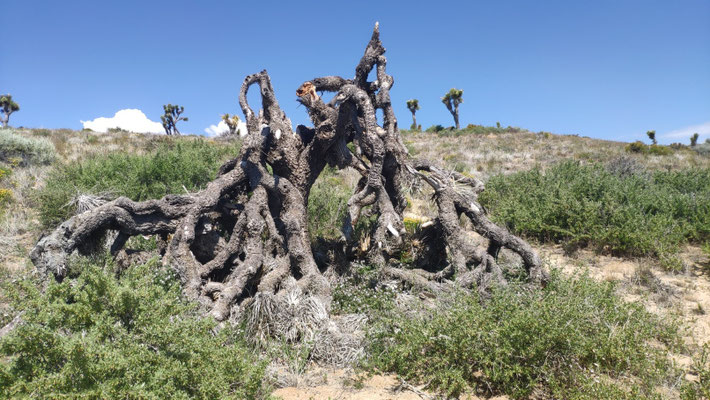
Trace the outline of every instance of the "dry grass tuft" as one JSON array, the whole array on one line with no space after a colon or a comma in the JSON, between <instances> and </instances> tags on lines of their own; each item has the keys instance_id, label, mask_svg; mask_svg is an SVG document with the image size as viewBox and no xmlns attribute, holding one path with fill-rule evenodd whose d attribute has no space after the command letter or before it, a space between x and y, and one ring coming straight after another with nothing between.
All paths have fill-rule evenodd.
<instances>
[{"instance_id":1,"label":"dry grass tuft","mask_svg":"<svg viewBox=\"0 0 710 400\"><path fill-rule=\"evenodd\" d=\"M342 367L351 366L364 355L364 326L367 319L363 314L353 314L341 316L330 316L324 303L320 298L303 294L296 286L275 294L257 293L244 308L243 318L246 335L258 348L267 349L284 343L296 349L292 353L303 359L325 365ZM280 360L287 362L292 360Z\"/></svg>"},{"instance_id":2,"label":"dry grass tuft","mask_svg":"<svg viewBox=\"0 0 710 400\"><path fill-rule=\"evenodd\" d=\"M75 208L75 214L78 215L98 207L112 200L113 196L109 193L102 193L98 194L84 193L78 192L65 207Z\"/></svg>"}]
</instances>

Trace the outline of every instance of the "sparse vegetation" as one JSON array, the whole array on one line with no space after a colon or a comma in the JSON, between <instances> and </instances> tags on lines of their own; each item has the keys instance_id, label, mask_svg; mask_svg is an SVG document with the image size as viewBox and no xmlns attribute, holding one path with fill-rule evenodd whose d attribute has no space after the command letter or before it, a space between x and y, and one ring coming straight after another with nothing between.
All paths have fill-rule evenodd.
<instances>
[{"instance_id":1,"label":"sparse vegetation","mask_svg":"<svg viewBox=\"0 0 710 400\"><path fill-rule=\"evenodd\" d=\"M710 168L665 172L616 174L601 165L583 165L578 162L563 162L543 172L538 169L505 176L495 176L488 182L487 189L481 196L481 201L492 213L494 219L505 224L514 231L542 241L564 242L569 248L592 246L601 252L621 255L658 257L669 266L677 265L671 257L682 243L706 241L710 236Z\"/></svg>"}]
</instances>

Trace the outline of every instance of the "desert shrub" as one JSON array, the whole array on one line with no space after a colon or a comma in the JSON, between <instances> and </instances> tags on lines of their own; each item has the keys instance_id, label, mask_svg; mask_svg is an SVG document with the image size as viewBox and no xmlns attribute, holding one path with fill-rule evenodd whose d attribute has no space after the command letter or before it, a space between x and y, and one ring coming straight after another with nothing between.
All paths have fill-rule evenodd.
<instances>
[{"instance_id":1,"label":"desert shrub","mask_svg":"<svg viewBox=\"0 0 710 400\"><path fill-rule=\"evenodd\" d=\"M15 133L10 129L2 129L0 132L0 161L23 164L21 165L32 164L50 164L55 158L55 150L52 144L47 140L40 138L26 138Z\"/></svg>"},{"instance_id":2,"label":"desert shrub","mask_svg":"<svg viewBox=\"0 0 710 400\"><path fill-rule=\"evenodd\" d=\"M407 315L396 313L372 323L369 367L398 374L417 383L428 383L428 389L437 389L455 398L469 389L491 394L506 394L514 398L527 398L535 392L535 398L610 398L652 398L656 385L671 377L672 371L666 352L678 343L679 335L671 323L660 320L637 303L628 303L616 295L612 282L599 283L588 277L565 278L555 271L549 284L543 290L527 290L517 285L494 289L490 300L482 303L476 296L460 294L428 311Z\"/></svg>"},{"instance_id":3,"label":"desert shrub","mask_svg":"<svg viewBox=\"0 0 710 400\"><path fill-rule=\"evenodd\" d=\"M438 125L433 125L426 129L426 132L431 133L437 133L442 131L446 129L444 126L437 124Z\"/></svg>"},{"instance_id":4,"label":"desert shrub","mask_svg":"<svg viewBox=\"0 0 710 400\"><path fill-rule=\"evenodd\" d=\"M110 266L81 259L81 275L75 280L66 279L63 283L51 282L43 294L30 280L22 280L8 289L15 301L14 306L23 313L24 323L0 341L0 392L11 398L220 398L246 399L262 397L262 380L265 366L246 346L244 341L230 326L215 334L214 319L200 317L195 305L183 300L177 279L156 261L129 269L119 280Z\"/></svg>"},{"instance_id":5,"label":"desert shrub","mask_svg":"<svg viewBox=\"0 0 710 400\"><path fill-rule=\"evenodd\" d=\"M92 156L85 161L60 165L50 172L46 186L36 193L41 221L46 228L56 226L74 213L74 206L70 201L79 193L108 193L112 196L125 196L136 201L159 198L167 194L184 193L201 189L214 178L219 167L224 161L238 153L238 143L220 146L204 140L163 142L157 143L156 150L144 155L127 154L120 152Z\"/></svg>"},{"instance_id":6,"label":"desert shrub","mask_svg":"<svg viewBox=\"0 0 710 400\"><path fill-rule=\"evenodd\" d=\"M631 153L646 153L648 150L648 146L644 144L644 143L640 141L630 143L625 147L625 151Z\"/></svg>"},{"instance_id":7,"label":"desert shrub","mask_svg":"<svg viewBox=\"0 0 710 400\"><path fill-rule=\"evenodd\" d=\"M35 136L46 137L50 137L52 133L51 132L50 130L46 129L34 129L29 132Z\"/></svg>"},{"instance_id":8,"label":"desert shrub","mask_svg":"<svg viewBox=\"0 0 710 400\"><path fill-rule=\"evenodd\" d=\"M0 183L2 183L11 175L12 171L11 169L2 165L0 165Z\"/></svg>"},{"instance_id":9,"label":"desert shrub","mask_svg":"<svg viewBox=\"0 0 710 400\"><path fill-rule=\"evenodd\" d=\"M649 146L648 147L648 152L653 155L662 155L660 156L673 154L673 149L669 147L654 144Z\"/></svg>"},{"instance_id":10,"label":"desert shrub","mask_svg":"<svg viewBox=\"0 0 710 400\"><path fill-rule=\"evenodd\" d=\"M326 167L313 185L309 196L308 211L308 223L310 236L314 240L317 238L334 239L340 237L344 217L348 211L347 202L352 194L352 189L346 185L341 175L334 168Z\"/></svg>"},{"instance_id":11,"label":"desert shrub","mask_svg":"<svg viewBox=\"0 0 710 400\"><path fill-rule=\"evenodd\" d=\"M668 146L664 146L655 144L647 145L640 141L635 141L637 142L629 143L625 148L626 153L635 153L656 155L663 156L673 154L673 148Z\"/></svg>"},{"instance_id":12,"label":"desert shrub","mask_svg":"<svg viewBox=\"0 0 710 400\"><path fill-rule=\"evenodd\" d=\"M703 144L697 145L691 148L691 149L699 154L699 155L704 156L710 157L710 139L706 139L706 140Z\"/></svg>"},{"instance_id":13,"label":"desert shrub","mask_svg":"<svg viewBox=\"0 0 710 400\"><path fill-rule=\"evenodd\" d=\"M5 206L12 201L12 191L9 189L4 188L0 188L0 212L4 210Z\"/></svg>"},{"instance_id":14,"label":"desert shrub","mask_svg":"<svg viewBox=\"0 0 710 400\"><path fill-rule=\"evenodd\" d=\"M710 398L710 345L706 343L700 350L699 354L693 359L693 364L691 367L691 371L697 376L697 380L693 381L685 381L681 387L681 398L685 400L704 399Z\"/></svg>"},{"instance_id":15,"label":"desert shrub","mask_svg":"<svg viewBox=\"0 0 710 400\"><path fill-rule=\"evenodd\" d=\"M436 133L440 136L447 137L453 136L455 137L473 134L476 135L501 134L506 133L518 133L523 131L522 129L515 127L507 126L509 127L488 126L473 124L469 124L465 127L458 130L452 127L446 128L440 125L432 126L426 131Z\"/></svg>"},{"instance_id":16,"label":"desert shrub","mask_svg":"<svg viewBox=\"0 0 710 400\"><path fill-rule=\"evenodd\" d=\"M107 132L111 134L124 133L129 133L128 131L123 129L119 127L115 127L113 128L108 128Z\"/></svg>"},{"instance_id":17,"label":"desert shrub","mask_svg":"<svg viewBox=\"0 0 710 400\"><path fill-rule=\"evenodd\" d=\"M333 289L333 294L332 313L336 315L343 314L366 314L371 317L376 318L380 318L386 313L388 314L396 312L394 301L395 297L395 293L391 288L384 286L378 286L380 280L377 274L377 269L373 267L365 265L353 265L353 274L349 277L336 284Z\"/></svg>"},{"instance_id":18,"label":"desert shrub","mask_svg":"<svg viewBox=\"0 0 710 400\"><path fill-rule=\"evenodd\" d=\"M626 156L620 156L609 161L606 165L606 169L611 173L618 176L623 177L627 177L636 175L641 174L645 172L645 167L633 158ZM591 159L594 157L590 157L587 159Z\"/></svg>"},{"instance_id":19,"label":"desert shrub","mask_svg":"<svg viewBox=\"0 0 710 400\"><path fill-rule=\"evenodd\" d=\"M500 133L504 133L509 131L510 127L506 128L501 128L498 122L496 127L488 126L473 124L469 124L462 130L466 133L473 134L483 134Z\"/></svg>"},{"instance_id":20,"label":"desert shrub","mask_svg":"<svg viewBox=\"0 0 710 400\"><path fill-rule=\"evenodd\" d=\"M12 170L4 166L0 165L0 216L2 216L8 204L12 201L13 197L12 190L6 187L8 179L12 172Z\"/></svg>"},{"instance_id":21,"label":"desert shrub","mask_svg":"<svg viewBox=\"0 0 710 400\"><path fill-rule=\"evenodd\" d=\"M491 178L480 198L483 205L491 211L494 220L504 224L514 232L543 241L565 242L569 246L594 246L600 251L618 255L667 257L675 252L678 246L689 241L698 242L710 239L710 168L642 174L617 174L613 166L611 171L599 164L583 165L577 162L562 162L543 172L539 169Z\"/></svg>"}]
</instances>

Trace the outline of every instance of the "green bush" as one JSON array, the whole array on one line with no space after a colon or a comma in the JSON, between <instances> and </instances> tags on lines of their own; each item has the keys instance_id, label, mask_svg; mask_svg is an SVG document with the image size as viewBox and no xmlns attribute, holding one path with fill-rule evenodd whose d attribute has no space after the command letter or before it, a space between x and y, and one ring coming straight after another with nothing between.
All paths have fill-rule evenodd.
<instances>
[{"instance_id":1,"label":"green bush","mask_svg":"<svg viewBox=\"0 0 710 400\"><path fill-rule=\"evenodd\" d=\"M475 390L489 394L506 394L515 398L526 398L534 394L534 398L592 399L653 398L656 385L670 379L673 371L665 352L680 341L676 328L649 313L639 303L627 303L617 296L612 283L599 283L588 277L565 278L555 270L549 283L543 290L528 290L517 285L495 289L490 300L482 303L476 296L461 294L419 316L395 314L372 323L369 367L398 374L417 383L428 383L428 389L440 390L456 398L463 392Z\"/></svg>"},{"instance_id":2,"label":"green bush","mask_svg":"<svg viewBox=\"0 0 710 400\"><path fill-rule=\"evenodd\" d=\"M22 164L50 164L56 157L54 146L48 140L39 138L27 138L16 134L10 129L2 129L0 132L0 161Z\"/></svg>"},{"instance_id":3,"label":"green bush","mask_svg":"<svg viewBox=\"0 0 710 400\"><path fill-rule=\"evenodd\" d=\"M645 153L648 151L647 147L644 143L640 141L635 141L637 142L630 143L626 145L625 150L626 152L635 153Z\"/></svg>"},{"instance_id":4,"label":"green bush","mask_svg":"<svg viewBox=\"0 0 710 400\"><path fill-rule=\"evenodd\" d=\"M673 154L674 145L668 146L664 146L655 144L647 145L640 141L636 141L625 146L625 151L629 153L634 153L647 154L658 155L663 156Z\"/></svg>"},{"instance_id":5,"label":"green bush","mask_svg":"<svg viewBox=\"0 0 710 400\"><path fill-rule=\"evenodd\" d=\"M705 143L698 145L695 146L691 148L694 152L695 151L702 156L710 157L710 139L706 139Z\"/></svg>"},{"instance_id":6,"label":"green bush","mask_svg":"<svg viewBox=\"0 0 710 400\"><path fill-rule=\"evenodd\" d=\"M160 142L156 149L150 153L143 155L127 154L119 152L93 156L82 162L58 165L48 176L46 186L37 193L41 223L46 227L54 227L74 214L74 208L68 204L79 193L108 193L113 196L125 196L137 201L160 198L167 194L185 193L186 189L190 191L198 190L214 179L219 166L226 160L237 155L239 144L219 145L203 140L180 141Z\"/></svg>"},{"instance_id":7,"label":"green bush","mask_svg":"<svg viewBox=\"0 0 710 400\"><path fill-rule=\"evenodd\" d=\"M599 251L616 255L666 257L675 253L680 244L705 241L710 238L710 168L656 173L614 174L601 164L585 165L571 161L558 164L543 172L538 169L505 176L501 175L491 178L480 198L482 204L490 210L495 221L504 224L514 232L543 241L563 242L572 247L593 246Z\"/></svg>"},{"instance_id":8,"label":"green bush","mask_svg":"<svg viewBox=\"0 0 710 400\"><path fill-rule=\"evenodd\" d=\"M437 124L438 125L433 125L428 128L427 128L425 132L432 133L437 133L442 131L446 129L444 126Z\"/></svg>"},{"instance_id":9,"label":"green bush","mask_svg":"<svg viewBox=\"0 0 710 400\"><path fill-rule=\"evenodd\" d=\"M5 181L7 181L12 172L12 170L1 165L0 166L0 217L2 216L8 204L12 202L13 198L13 194L11 189L3 187L7 185Z\"/></svg>"},{"instance_id":10,"label":"green bush","mask_svg":"<svg viewBox=\"0 0 710 400\"><path fill-rule=\"evenodd\" d=\"M473 124L468 124L466 127L458 130L452 127L446 128L440 125L433 126L427 129L427 132L436 133L440 136L447 137L453 136L455 137L473 134L476 135L501 134L508 133L519 133L524 131L520 128L508 126L509 127L488 126Z\"/></svg>"},{"instance_id":11,"label":"green bush","mask_svg":"<svg viewBox=\"0 0 710 400\"><path fill-rule=\"evenodd\" d=\"M129 269L120 279L116 278L110 265L100 266L85 259L80 259L82 273L77 279L50 283L43 294L30 280L23 280L6 289L14 299L17 311L21 311L24 323L0 341L0 393L13 398L190 398L210 399L219 398L248 399L263 397L262 382L265 366L246 346L244 340L230 326L215 334L214 319L199 317L195 305L182 300L180 288L174 276L154 260L145 265Z\"/></svg>"},{"instance_id":12,"label":"green bush","mask_svg":"<svg viewBox=\"0 0 710 400\"><path fill-rule=\"evenodd\" d=\"M697 380L693 381L684 381L681 387L681 398L685 400L706 399L710 398L710 344L705 343L698 354L693 360L693 364L691 367L691 371L697 376Z\"/></svg>"},{"instance_id":13,"label":"green bush","mask_svg":"<svg viewBox=\"0 0 710 400\"><path fill-rule=\"evenodd\" d=\"M653 144L648 147L649 153L653 155L661 155L661 156L674 154L673 153L673 149L670 147Z\"/></svg>"},{"instance_id":14,"label":"green bush","mask_svg":"<svg viewBox=\"0 0 710 400\"><path fill-rule=\"evenodd\" d=\"M313 185L309 196L308 211L308 220L309 231L312 241L317 238L334 239L339 238L341 234L341 230L345 215L348 211L347 202L352 194L352 189L346 185L341 175L334 168L326 167Z\"/></svg>"}]
</instances>

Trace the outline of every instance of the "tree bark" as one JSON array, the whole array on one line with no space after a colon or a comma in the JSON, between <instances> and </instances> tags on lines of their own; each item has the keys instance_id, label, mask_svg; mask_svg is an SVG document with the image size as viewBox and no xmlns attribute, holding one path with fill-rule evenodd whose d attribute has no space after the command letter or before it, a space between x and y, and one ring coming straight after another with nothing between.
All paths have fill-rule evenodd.
<instances>
[{"instance_id":1,"label":"tree bark","mask_svg":"<svg viewBox=\"0 0 710 400\"><path fill-rule=\"evenodd\" d=\"M268 73L264 71L245 77L239 95L239 104L244 114L248 132L238 156L222 165L216 179L200 192L141 202L120 198L73 217L39 240L30 256L39 271L61 280L67 274L67 257L75 251L86 254L96 248L96 240L109 230L119 232L111 247L112 254L120 255L130 237L137 235L158 235L165 244L161 248L162 262L177 271L187 297L197 300L216 320L225 320L258 294L276 295L294 290L320 299L327 305L330 300L330 284L314 261L308 231L307 205L311 188L326 165L357 170L361 177L347 205L348 211L343 226L343 246L350 259L358 258L378 267L381 273L412 285L436 291L446 284L474 286L484 293L493 282L506 283L495 259L499 248L505 247L520 255L533 282L545 282L546 275L535 252L527 243L491 222L477 202L477 195L484 187L478 180L438 168L433 162L410 159L399 133L389 94L395 80L386 72L386 59L377 24L352 79L330 76L315 78L302 84L295 93L309 115L314 127L299 126L294 133L291 122L279 106ZM409 235L404 228L402 215L407 203L403 187L415 180L421 180L432 187L439 214L422 242L435 253L440 252L437 265L429 265L428 270L402 268L398 257ZM367 249L362 255L348 250L357 246L354 229L364 214L374 222L364 236ZM468 234L460 224L461 216L469 219L477 233L489 240L489 245L479 248L466 239ZM247 92L254 84L260 89L261 109L256 113L247 102ZM326 104L316 92L334 92L333 100ZM376 67L377 80L368 83L367 76ZM377 122L376 109L384 111L382 123Z\"/></svg>"},{"instance_id":2,"label":"tree bark","mask_svg":"<svg viewBox=\"0 0 710 400\"><path fill-rule=\"evenodd\" d=\"M459 118L459 114L458 105L456 105L453 114L456 129L458 130L460 129Z\"/></svg>"}]
</instances>

